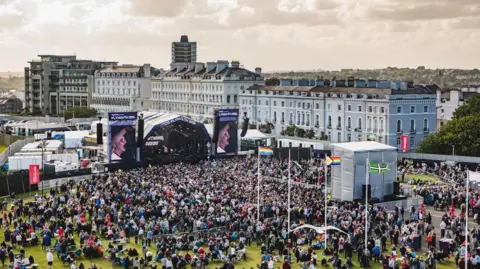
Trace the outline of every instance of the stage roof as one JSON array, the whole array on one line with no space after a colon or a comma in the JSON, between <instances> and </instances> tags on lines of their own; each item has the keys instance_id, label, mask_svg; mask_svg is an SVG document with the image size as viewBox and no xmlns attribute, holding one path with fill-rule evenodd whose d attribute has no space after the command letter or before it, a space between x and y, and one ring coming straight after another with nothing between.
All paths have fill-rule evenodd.
<instances>
[{"instance_id":1,"label":"stage roof","mask_svg":"<svg viewBox=\"0 0 480 269\"><path fill-rule=\"evenodd\" d=\"M245 137L240 137L241 131L241 129L239 129L238 132L238 137L242 139L261 139L265 138L274 137L273 135L267 135L255 129L249 129L246 134ZM210 136L213 136L213 124L205 124L205 128L206 128Z\"/></svg>"},{"instance_id":2,"label":"stage roof","mask_svg":"<svg viewBox=\"0 0 480 269\"><path fill-rule=\"evenodd\" d=\"M336 147L338 147L345 150L356 152L362 152L383 151L395 151L398 149L397 148L381 143L376 142L372 141L362 141L360 142L355 142L337 143L331 144L331 146Z\"/></svg>"},{"instance_id":3,"label":"stage roof","mask_svg":"<svg viewBox=\"0 0 480 269\"><path fill-rule=\"evenodd\" d=\"M189 123L193 125L196 125L201 128L205 135L210 141L210 137L203 123L198 122L191 119L177 114L167 113L155 112L148 111L144 112L139 112L143 114L144 122L144 138L146 138L151 132L156 130L156 129L174 122L181 121Z\"/></svg>"}]
</instances>

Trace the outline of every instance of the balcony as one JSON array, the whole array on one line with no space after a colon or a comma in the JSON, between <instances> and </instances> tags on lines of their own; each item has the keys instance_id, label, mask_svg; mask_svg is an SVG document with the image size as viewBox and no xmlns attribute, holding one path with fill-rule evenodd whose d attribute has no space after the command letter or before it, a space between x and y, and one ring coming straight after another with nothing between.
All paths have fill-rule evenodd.
<instances>
[{"instance_id":1,"label":"balcony","mask_svg":"<svg viewBox=\"0 0 480 269\"><path fill-rule=\"evenodd\" d=\"M327 127L327 129L332 129L332 128L331 124L328 124Z\"/></svg>"},{"instance_id":2,"label":"balcony","mask_svg":"<svg viewBox=\"0 0 480 269\"><path fill-rule=\"evenodd\" d=\"M362 132L362 128L361 127L357 127L356 129L355 127L355 132Z\"/></svg>"},{"instance_id":3,"label":"balcony","mask_svg":"<svg viewBox=\"0 0 480 269\"><path fill-rule=\"evenodd\" d=\"M416 129L410 129L410 133L412 134L416 134L417 130L416 132Z\"/></svg>"},{"instance_id":4,"label":"balcony","mask_svg":"<svg viewBox=\"0 0 480 269\"><path fill-rule=\"evenodd\" d=\"M341 125L337 125L336 129L338 130L342 130L342 126Z\"/></svg>"},{"instance_id":5,"label":"balcony","mask_svg":"<svg viewBox=\"0 0 480 269\"><path fill-rule=\"evenodd\" d=\"M429 129L430 128L423 128L423 132L424 134L428 134L430 132Z\"/></svg>"},{"instance_id":6,"label":"balcony","mask_svg":"<svg viewBox=\"0 0 480 269\"><path fill-rule=\"evenodd\" d=\"M352 127L351 129L351 126L347 126L346 129L347 131L351 131Z\"/></svg>"},{"instance_id":7,"label":"balcony","mask_svg":"<svg viewBox=\"0 0 480 269\"><path fill-rule=\"evenodd\" d=\"M403 130L398 130L397 128L397 135L399 135L403 134Z\"/></svg>"},{"instance_id":8,"label":"balcony","mask_svg":"<svg viewBox=\"0 0 480 269\"><path fill-rule=\"evenodd\" d=\"M319 128L319 122L316 122L315 125L316 128Z\"/></svg>"},{"instance_id":9,"label":"balcony","mask_svg":"<svg viewBox=\"0 0 480 269\"><path fill-rule=\"evenodd\" d=\"M374 128L373 131L373 133L377 133L378 131L378 129Z\"/></svg>"},{"instance_id":10,"label":"balcony","mask_svg":"<svg viewBox=\"0 0 480 269\"><path fill-rule=\"evenodd\" d=\"M283 118L280 123L283 124L285 123L285 120Z\"/></svg>"}]
</instances>

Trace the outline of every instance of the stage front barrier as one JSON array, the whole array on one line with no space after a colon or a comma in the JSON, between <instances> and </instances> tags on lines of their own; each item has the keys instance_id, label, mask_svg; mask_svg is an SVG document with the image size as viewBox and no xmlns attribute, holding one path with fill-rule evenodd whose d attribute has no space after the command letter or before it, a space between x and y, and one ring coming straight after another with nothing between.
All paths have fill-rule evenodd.
<instances>
[{"instance_id":1,"label":"stage front barrier","mask_svg":"<svg viewBox=\"0 0 480 269\"><path fill-rule=\"evenodd\" d=\"M396 206L400 208L402 206L403 206L405 210L409 210L413 205L417 210L420 210L421 206L424 202L424 198L420 196L416 196L418 197L410 198L405 200L401 200L385 202L375 204L375 206L385 207L387 211L394 211Z\"/></svg>"}]
</instances>

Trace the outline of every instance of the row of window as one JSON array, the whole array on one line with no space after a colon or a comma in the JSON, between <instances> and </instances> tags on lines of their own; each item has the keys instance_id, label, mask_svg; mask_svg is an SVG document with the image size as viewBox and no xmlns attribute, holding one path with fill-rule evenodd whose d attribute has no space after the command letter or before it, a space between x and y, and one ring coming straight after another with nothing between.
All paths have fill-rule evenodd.
<instances>
[{"instance_id":1,"label":"row of window","mask_svg":"<svg viewBox=\"0 0 480 269\"><path fill-rule=\"evenodd\" d=\"M106 88L95 88L93 93L96 94L104 94L121 95L125 95L129 96L132 94L135 96L141 93L140 92L140 91L136 89L125 88L119 89L121 88L112 88L114 89Z\"/></svg>"},{"instance_id":2,"label":"row of window","mask_svg":"<svg viewBox=\"0 0 480 269\"><path fill-rule=\"evenodd\" d=\"M137 73L128 73L124 72L120 73L102 73L102 72L97 74L98 77L105 77L110 78L108 77L122 78L129 77L127 78L133 77L137 77Z\"/></svg>"},{"instance_id":3,"label":"row of window","mask_svg":"<svg viewBox=\"0 0 480 269\"><path fill-rule=\"evenodd\" d=\"M97 85L101 85L106 86L104 85L111 86L132 86L130 85L136 86L136 81L134 80L126 80L128 81L122 80L98 80L97 83Z\"/></svg>"},{"instance_id":4,"label":"row of window","mask_svg":"<svg viewBox=\"0 0 480 269\"><path fill-rule=\"evenodd\" d=\"M401 106L397 106L397 114L399 114L403 113L403 107ZM410 113L416 113L416 106L410 106ZM428 106L423 106L423 111L424 113L428 113L429 111Z\"/></svg>"},{"instance_id":5,"label":"row of window","mask_svg":"<svg viewBox=\"0 0 480 269\"><path fill-rule=\"evenodd\" d=\"M228 89L237 90L239 89L242 90L246 87L244 85L240 85L240 86L235 84L230 86L225 86L221 84L203 84L197 83L199 84L181 83L164 83L164 88L168 90L172 89L173 90L202 90L221 91L225 89L230 90ZM160 89L162 88L162 84L160 83L152 83L152 88L155 89Z\"/></svg>"},{"instance_id":6,"label":"row of window","mask_svg":"<svg viewBox=\"0 0 480 269\"><path fill-rule=\"evenodd\" d=\"M406 130L403 129L403 124L402 120L397 120L396 127L397 132L400 133ZM416 131L416 123L414 119L411 119L410 122L410 130L407 131L414 132ZM429 119L424 119L423 122L423 130L421 131L429 131L428 120Z\"/></svg>"}]
</instances>

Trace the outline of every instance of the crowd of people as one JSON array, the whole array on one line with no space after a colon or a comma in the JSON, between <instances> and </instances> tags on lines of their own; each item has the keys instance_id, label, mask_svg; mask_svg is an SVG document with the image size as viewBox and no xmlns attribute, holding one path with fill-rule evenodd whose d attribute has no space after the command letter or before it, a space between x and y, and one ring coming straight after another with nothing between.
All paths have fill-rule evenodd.
<instances>
[{"instance_id":1,"label":"crowd of people","mask_svg":"<svg viewBox=\"0 0 480 269\"><path fill-rule=\"evenodd\" d=\"M261 158L260 212L257 207L257 158L238 157L194 164L181 163L101 174L77 183L72 181L53 189L45 196L36 195L32 201L17 200L9 210L4 202L1 223L4 228L5 240L0 247L0 259L3 263L8 258L12 268L21 268L24 264L35 265L34 259L25 253L29 246L39 244L46 253L48 263L61 262L73 268L87 268L79 257L110 259L111 264L131 268L157 268L157 262L163 268L206 268L213 262L221 262L221 268L234 268L238 261L249 258L249 245L258 244L261 258L256 262L260 268L274 268L274 262L281 262L286 269L297 263L303 268L316 268L325 264L344 269L353 267L352 259L355 252L362 268L380 262L386 268L435 269L438 263L451 256L456 257L457 264L464 264L465 238L470 236L470 250L477 247L480 236L479 230L465 231L461 184L461 180L439 185L415 183L417 193L425 197L432 194L442 201L454 201L461 213L455 214L444 208L441 223L432 222L431 207L405 208L400 206L392 210L374 205L366 206L360 203L329 200L326 217L324 197L325 172L322 160L310 160L292 164L290 172L294 181L291 191L291 209L287 203L287 188L288 162L272 158ZM326 236L328 244L325 248L325 237L308 230L287 231L287 213L290 212L292 229L304 224L323 225L325 221L343 231L333 231ZM412 163L402 162L398 164L402 173L409 173ZM480 257L472 251L469 263L480 266ZM127 242L138 245L142 251L126 247ZM19 244L24 253L14 254ZM474 195L473 202L480 205L480 200ZM365 243L365 230L369 231Z\"/></svg>"}]
</instances>

